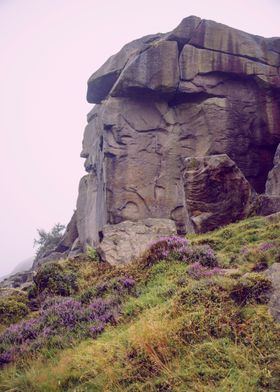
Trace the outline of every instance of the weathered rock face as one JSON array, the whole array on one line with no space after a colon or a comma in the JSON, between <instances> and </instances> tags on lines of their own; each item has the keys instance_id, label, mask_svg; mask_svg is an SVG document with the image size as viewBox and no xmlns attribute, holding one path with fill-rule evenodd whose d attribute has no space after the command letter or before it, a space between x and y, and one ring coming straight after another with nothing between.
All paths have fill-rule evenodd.
<instances>
[{"instance_id":1,"label":"weathered rock face","mask_svg":"<svg viewBox=\"0 0 280 392\"><path fill-rule=\"evenodd\" d=\"M245 178L241 171L231 159L226 155L215 155L198 158L185 158L186 169L184 171L184 181L186 201L196 232L205 232L226 224L236 221L248 216L253 197L251 186Z\"/></svg>"},{"instance_id":2,"label":"weathered rock face","mask_svg":"<svg viewBox=\"0 0 280 392\"><path fill-rule=\"evenodd\" d=\"M89 245L96 246L112 230L104 229L105 225L117 225L125 221L137 222L148 218L174 220L178 233L192 232L194 228L204 231L246 216L250 195L255 192L263 193L267 187L268 198L278 190L278 179L266 184L268 173L272 169L275 152L280 139L280 38L264 38L248 34L217 23L192 16L184 19L178 27L170 33L147 36L128 44L90 77L88 84L88 101L97 104L88 115L88 124L85 130L81 156L85 158L85 168L88 173L80 182L76 216L77 237L75 247ZM224 167L218 170L211 159L199 164L207 166L201 180L203 185L194 185L194 176L184 167L187 158L209 156L225 154L233 161L221 157ZM200 220L195 212L198 204L204 218ZM214 206L222 200L222 209L219 215ZM207 190L208 178L212 188Z\"/></svg>"}]
</instances>

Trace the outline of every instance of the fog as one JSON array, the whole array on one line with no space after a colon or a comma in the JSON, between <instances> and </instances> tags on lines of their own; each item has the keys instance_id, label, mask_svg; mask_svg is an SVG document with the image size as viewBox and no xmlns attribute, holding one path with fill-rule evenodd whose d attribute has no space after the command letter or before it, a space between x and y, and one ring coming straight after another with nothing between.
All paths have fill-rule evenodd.
<instances>
[{"instance_id":1,"label":"fog","mask_svg":"<svg viewBox=\"0 0 280 392\"><path fill-rule=\"evenodd\" d=\"M126 0L0 0L0 130L1 134L0 155L1 164L0 219L0 276L10 272L18 263L34 254L33 242L37 228L49 229L57 222L67 224L75 207L79 180L84 173L83 161L79 156L87 112L92 108L86 101L86 82L90 75L111 55L117 51L126 43L143 35L171 30L186 16L193 15L215 20L252 33L265 36L280 36L279 18L280 4L279 0L235 0L234 5L232 1L198 0L194 1L180 0L167 1L159 0L130 1Z\"/></svg>"}]
</instances>

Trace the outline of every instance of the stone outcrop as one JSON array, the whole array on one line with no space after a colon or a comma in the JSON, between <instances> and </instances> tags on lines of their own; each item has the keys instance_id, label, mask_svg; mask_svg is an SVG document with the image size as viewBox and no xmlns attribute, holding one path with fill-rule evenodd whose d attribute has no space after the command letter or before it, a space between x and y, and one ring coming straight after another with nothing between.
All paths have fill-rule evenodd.
<instances>
[{"instance_id":1,"label":"stone outcrop","mask_svg":"<svg viewBox=\"0 0 280 392\"><path fill-rule=\"evenodd\" d=\"M136 222L132 221L126 221L113 225L106 225L103 229L104 239L97 248L97 250L102 260L108 262L112 265L128 263L138 258L147 248L151 242L156 240L163 236L176 235L177 232L175 222L169 219L155 219L147 218L149 219L141 220Z\"/></svg>"},{"instance_id":2,"label":"stone outcrop","mask_svg":"<svg viewBox=\"0 0 280 392\"><path fill-rule=\"evenodd\" d=\"M272 289L273 289L268 306L269 306L270 312L274 319L278 322L280 322L280 263L275 263L266 271L266 275L271 279L272 283Z\"/></svg>"},{"instance_id":3,"label":"stone outcrop","mask_svg":"<svg viewBox=\"0 0 280 392\"><path fill-rule=\"evenodd\" d=\"M244 217L249 213L249 198L255 194L253 203L261 213L276 212L280 207L276 199L279 195L278 160L273 163L275 152L280 140L280 38L265 38L248 34L221 24L192 16L184 19L172 32L147 36L127 44L89 78L87 98L89 102L96 104L88 116L88 124L85 130L81 156L85 159L85 168L88 174L81 179L75 218L60 250L78 252L87 245L96 246L104 244L110 250L109 238L115 238L115 232L123 222L138 222L148 219L165 219L174 221L178 234L185 234L194 230L205 231ZM194 174L184 166L193 157L199 165L206 165L198 176L202 183L196 184ZM126 259L124 254L118 250L119 257L109 259L112 264ZM267 194L258 199L258 194L264 194L266 189ZM217 211L218 203L222 208Z\"/></svg>"},{"instance_id":4,"label":"stone outcrop","mask_svg":"<svg viewBox=\"0 0 280 392\"><path fill-rule=\"evenodd\" d=\"M280 144L279 144L277 149L275 155L273 163L274 165L271 171L269 172L268 177L266 184L266 194L270 196L279 197L280 197Z\"/></svg>"},{"instance_id":5,"label":"stone outcrop","mask_svg":"<svg viewBox=\"0 0 280 392\"><path fill-rule=\"evenodd\" d=\"M226 155L214 155L197 158L186 158L185 163L186 167L183 173L186 202L196 232L205 232L226 224L240 220L248 216L250 212L250 208L253 198L251 186L235 163Z\"/></svg>"},{"instance_id":6,"label":"stone outcrop","mask_svg":"<svg viewBox=\"0 0 280 392\"><path fill-rule=\"evenodd\" d=\"M2 281L0 283L0 288L2 289L6 289L19 288L22 290L26 290L32 285L33 281L34 272L32 271L22 271L24 272L19 272L8 277Z\"/></svg>"}]
</instances>

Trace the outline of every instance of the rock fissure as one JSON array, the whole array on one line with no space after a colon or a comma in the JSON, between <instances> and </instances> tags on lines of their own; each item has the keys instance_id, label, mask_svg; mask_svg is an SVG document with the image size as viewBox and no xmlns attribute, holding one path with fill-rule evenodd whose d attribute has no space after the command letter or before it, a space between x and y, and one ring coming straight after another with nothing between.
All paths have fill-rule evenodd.
<instances>
[{"instance_id":1,"label":"rock fissure","mask_svg":"<svg viewBox=\"0 0 280 392\"><path fill-rule=\"evenodd\" d=\"M216 49L205 48L205 47L195 44L191 43L191 39L188 43L189 45L194 47L198 49L208 50L212 52L219 53L245 59L248 60L270 67L276 68L276 70L279 70L280 63L280 59L279 61L279 64L275 65L270 64L256 57L253 57L247 56L243 54L236 54L220 50Z\"/></svg>"}]
</instances>

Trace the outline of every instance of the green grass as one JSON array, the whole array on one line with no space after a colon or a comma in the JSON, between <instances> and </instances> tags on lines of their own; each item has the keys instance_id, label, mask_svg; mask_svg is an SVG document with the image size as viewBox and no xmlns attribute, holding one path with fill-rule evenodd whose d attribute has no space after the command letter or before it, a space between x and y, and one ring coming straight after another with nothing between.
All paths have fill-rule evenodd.
<instances>
[{"instance_id":1,"label":"green grass","mask_svg":"<svg viewBox=\"0 0 280 392\"><path fill-rule=\"evenodd\" d=\"M221 265L239 270L232 275L194 280L188 274L188 265L175 261L162 261L148 268L144 268L141 262L121 268L109 268L101 264L84 261L66 263L66 267L77 273L79 288L77 296L102 281L109 281L120 275L129 275L137 281L136 294L125 297L119 321L116 326L109 326L98 338L75 342L71 348L42 352L33 359L18 362L3 369L0 375L0 391L38 392L81 391L119 391L130 392L141 391L240 392L279 391L280 379L280 326L274 322L268 311L265 293L269 288L269 281L260 273L252 273L252 269L265 259L268 265L278 260L280 248L280 225L261 218L254 218L202 235L190 236L189 241L194 244L210 244L215 250ZM262 252L260 248L263 243L273 244L272 248Z\"/></svg>"}]
</instances>

